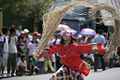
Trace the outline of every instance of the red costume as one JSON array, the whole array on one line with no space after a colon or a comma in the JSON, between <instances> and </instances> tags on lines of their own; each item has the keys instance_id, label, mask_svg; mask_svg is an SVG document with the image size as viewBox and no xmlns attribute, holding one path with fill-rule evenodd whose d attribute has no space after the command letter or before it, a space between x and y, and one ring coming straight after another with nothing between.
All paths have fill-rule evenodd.
<instances>
[{"instance_id":1,"label":"red costume","mask_svg":"<svg viewBox=\"0 0 120 80\"><path fill-rule=\"evenodd\" d=\"M60 54L61 58L61 60L64 64L65 65L71 69L75 71L79 71L83 73L83 74L87 76L89 73L89 69L85 68L86 67L85 63L83 63L82 59L81 61L80 55L84 53L93 54L93 53L98 54L104 55L105 51L104 44L100 43L97 43L96 47L97 45L97 50L93 50L93 45L90 44L86 45L78 45L73 43L68 46L66 46L59 44L55 45L51 48L49 49L47 54L50 55L54 54L58 52ZM44 56L43 55L42 52L39 56L40 57Z\"/></svg>"}]
</instances>

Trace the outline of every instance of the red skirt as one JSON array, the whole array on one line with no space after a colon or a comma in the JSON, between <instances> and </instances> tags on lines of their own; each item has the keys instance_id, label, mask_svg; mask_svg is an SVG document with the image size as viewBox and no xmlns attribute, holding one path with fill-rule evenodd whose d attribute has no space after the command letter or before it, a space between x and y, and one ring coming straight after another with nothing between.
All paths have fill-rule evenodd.
<instances>
[{"instance_id":1,"label":"red skirt","mask_svg":"<svg viewBox=\"0 0 120 80\"><path fill-rule=\"evenodd\" d=\"M50 79L51 80L84 80L83 75L81 72L76 72L73 70L72 70L69 68L63 65L55 74L54 73Z\"/></svg>"}]
</instances>

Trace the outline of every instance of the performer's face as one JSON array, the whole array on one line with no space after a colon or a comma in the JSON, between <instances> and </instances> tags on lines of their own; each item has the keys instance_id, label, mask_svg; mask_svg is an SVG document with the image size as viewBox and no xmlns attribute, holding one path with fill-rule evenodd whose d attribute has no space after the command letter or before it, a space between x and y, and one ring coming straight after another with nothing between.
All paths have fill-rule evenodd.
<instances>
[{"instance_id":1,"label":"performer's face","mask_svg":"<svg viewBox=\"0 0 120 80\"><path fill-rule=\"evenodd\" d=\"M66 33L63 35L63 39L66 41L70 41L71 39L71 34L70 33Z\"/></svg>"}]
</instances>

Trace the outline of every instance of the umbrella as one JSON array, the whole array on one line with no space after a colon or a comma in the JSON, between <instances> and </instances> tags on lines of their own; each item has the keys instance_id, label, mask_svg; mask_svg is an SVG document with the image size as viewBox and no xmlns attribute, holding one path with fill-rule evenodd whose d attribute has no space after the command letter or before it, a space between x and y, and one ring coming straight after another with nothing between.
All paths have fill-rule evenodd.
<instances>
[{"instance_id":1,"label":"umbrella","mask_svg":"<svg viewBox=\"0 0 120 80\"><path fill-rule=\"evenodd\" d=\"M96 31L92 29L88 28L84 28L86 29L82 29L79 34L84 35L91 35L95 36L96 35Z\"/></svg>"},{"instance_id":2,"label":"umbrella","mask_svg":"<svg viewBox=\"0 0 120 80\"><path fill-rule=\"evenodd\" d=\"M63 30L57 34L59 35L63 35L65 32L72 33L72 35L76 34L77 32L78 31L72 29L70 30Z\"/></svg>"},{"instance_id":3,"label":"umbrella","mask_svg":"<svg viewBox=\"0 0 120 80\"><path fill-rule=\"evenodd\" d=\"M72 29L68 26L63 24L59 24L56 30L57 31L67 30L71 30Z\"/></svg>"}]
</instances>

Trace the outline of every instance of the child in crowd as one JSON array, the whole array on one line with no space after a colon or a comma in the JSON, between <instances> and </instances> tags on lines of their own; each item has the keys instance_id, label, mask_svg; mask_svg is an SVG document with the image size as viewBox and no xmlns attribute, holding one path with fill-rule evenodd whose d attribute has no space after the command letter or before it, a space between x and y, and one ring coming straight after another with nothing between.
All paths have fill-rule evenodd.
<instances>
[{"instance_id":1,"label":"child in crowd","mask_svg":"<svg viewBox=\"0 0 120 80\"><path fill-rule=\"evenodd\" d=\"M49 66L50 72L54 72L54 69L52 63L51 59L52 61L51 56L45 55L44 58L45 58L44 65L44 72L47 73L48 69ZM53 42L49 42L48 45L49 46L51 47L52 43Z\"/></svg>"},{"instance_id":2,"label":"child in crowd","mask_svg":"<svg viewBox=\"0 0 120 80\"><path fill-rule=\"evenodd\" d=\"M38 43L37 40L37 36L35 35L33 35L33 39L32 40L28 45L29 52L28 55L29 60L33 55L33 51L34 52L36 48Z\"/></svg>"},{"instance_id":3,"label":"child in crowd","mask_svg":"<svg viewBox=\"0 0 120 80\"><path fill-rule=\"evenodd\" d=\"M28 67L30 71L30 75L33 74L34 70L37 75L39 72L39 68L37 66L37 61L35 61L34 57L33 59L33 54L37 46L38 42L37 43L37 38L38 34L33 34L33 39L32 40L28 45L29 52L28 55L28 63L29 67Z\"/></svg>"},{"instance_id":4,"label":"child in crowd","mask_svg":"<svg viewBox=\"0 0 120 80\"><path fill-rule=\"evenodd\" d=\"M25 52L25 44L23 43L24 37L23 36L19 36L18 39L17 50L18 50L17 54L18 60L22 55L26 55Z\"/></svg>"}]
</instances>

